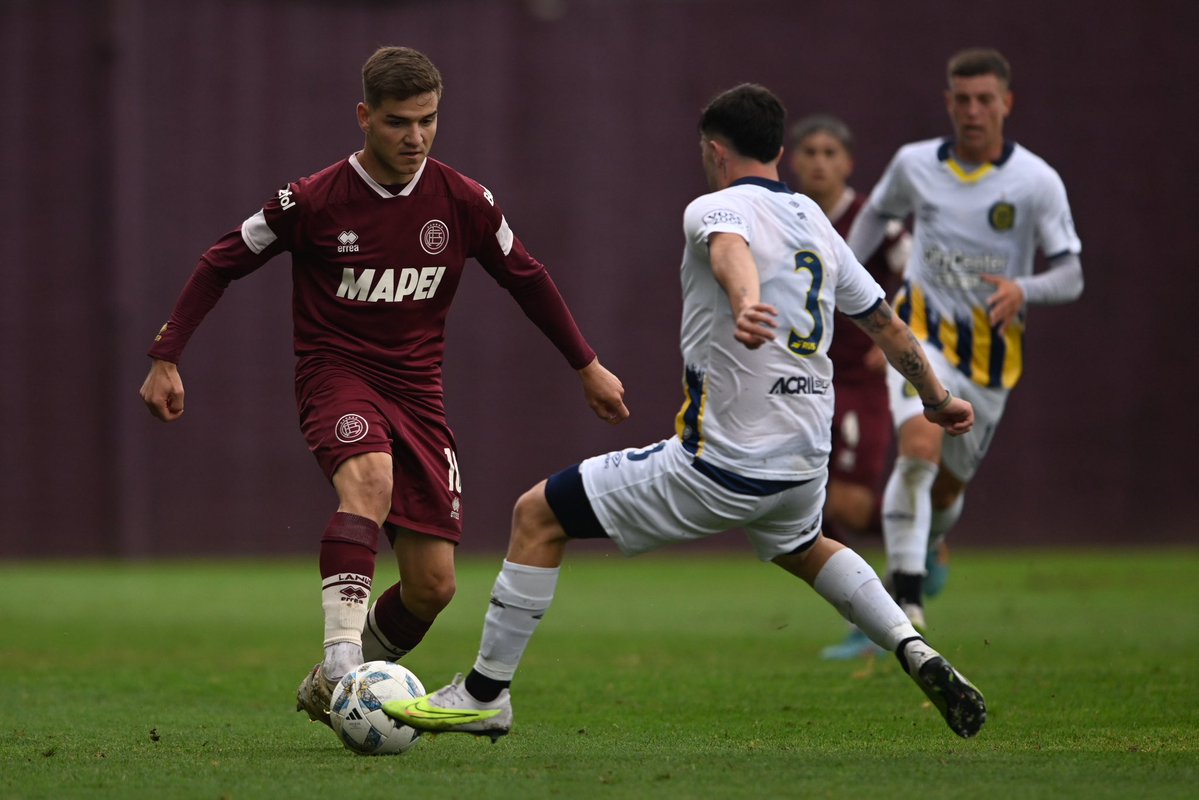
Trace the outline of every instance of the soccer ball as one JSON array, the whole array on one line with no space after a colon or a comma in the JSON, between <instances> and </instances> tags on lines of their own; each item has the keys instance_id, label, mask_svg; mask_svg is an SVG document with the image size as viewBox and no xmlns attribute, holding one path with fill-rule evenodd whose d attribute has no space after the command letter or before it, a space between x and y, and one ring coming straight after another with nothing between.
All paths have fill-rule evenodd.
<instances>
[{"instance_id":1,"label":"soccer ball","mask_svg":"<svg viewBox=\"0 0 1199 800\"><path fill-rule=\"evenodd\" d=\"M361 665L344 676L333 691L330 712L332 727L347 748L355 752L366 755L400 754L410 749L418 743L419 731L395 721L382 710L383 703L394 700L414 698L426 693L421 681L409 670L398 664L385 661L372 661Z\"/></svg>"}]
</instances>

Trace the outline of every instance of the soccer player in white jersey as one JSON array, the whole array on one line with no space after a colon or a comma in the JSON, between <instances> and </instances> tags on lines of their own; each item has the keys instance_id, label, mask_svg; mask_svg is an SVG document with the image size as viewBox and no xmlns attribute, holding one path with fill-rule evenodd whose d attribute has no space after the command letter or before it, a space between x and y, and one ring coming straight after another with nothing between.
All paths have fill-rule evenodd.
<instances>
[{"instance_id":1,"label":"soccer player in white jersey","mask_svg":"<svg viewBox=\"0 0 1199 800\"><path fill-rule=\"evenodd\" d=\"M969 431L974 416L969 403L947 393L931 369L918 342L885 302L882 291L812 200L790 191L779 179L785 112L777 98L763 87L745 83L715 97L700 119L702 162L712 192L693 201L684 212L682 349L686 398L670 439L589 458L538 483L516 501L509 551L495 583L474 668L464 677L425 697L383 705L387 713L419 729L502 737L513 724L509 687L530 638L551 603L568 541L583 538L609 538L630 557L670 543L704 538L732 528L744 528L758 556L803 579L880 646L892 651L960 737L974 736L985 721L984 697L920 636L866 562L853 551L821 534L833 401L828 350L835 307L853 316L920 393L928 420L955 436Z\"/></svg>"},{"instance_id":2,"label":"soccer player in white jersey","mask_svg":"<svg viewBox=\"0 0 1199 800\"><path fill-rule=\"evenodd\" d=\"M1077 300L1083 289L1079 244L1062 179L1044 160L1004 137L1004 122L1013 107L1009 62L996 50L976 48L961 51L950 59L945 100L954 131L953 138L912 143L898 150L850 232L848 243L859 256L875 251L889 220L913 215L915 245L894 309L924 344L935 373L954 394L967 398L975 407L976 423L970 434L950 440L921 414L921 399L905 377L893 370L889 374L890 409L898 431L898 456L884 493L883 522L885 546L896 598L918 630L924 628L923 585L927 550L936 546L961 515L966 485L976 473L1000 421L1010 391L1018 382L1022 369L1026 306ZM1034 275L1034 255L1039 247L1049 263L1048 269Z\"/></svg>"}]
</instances>

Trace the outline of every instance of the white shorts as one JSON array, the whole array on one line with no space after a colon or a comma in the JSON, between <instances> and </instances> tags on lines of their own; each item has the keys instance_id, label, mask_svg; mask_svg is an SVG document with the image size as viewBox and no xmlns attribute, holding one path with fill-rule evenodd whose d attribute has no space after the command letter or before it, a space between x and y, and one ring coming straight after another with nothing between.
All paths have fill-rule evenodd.
<instances>
[{"instance_id":1,"label":"white shorts","mask_svg":"<svg viewBox=\"0 0 1199 800\"><path fill-rule=\"evenodd\" d=\"M800 551L814 543L820 532L827 477L827 468L811 479L764 496L734 492L693 466L693 456L684 449L676 436L648 447L625 449L586 459L577 466L583 492L559 489L569 469L552 478L547 498L570 536L590 535L578 532L586 523L576 524L578 507L588 503L594 518L625 555L637 555L668 544L702 539L735 528L744 528L759 559L769 561L778 555Z\"/></svg>"},{"instance_id":2,"label":"white shorts","mask_svg":"<svg viewBox=\"0 0 1199 800\"><path fill-rule=\"evenodd\" d=\"M979 386L951 365L940 350L926 345L924 349L934 372L940 380L953 394L970 402L974 406L975 420L972 431L959 437L943 436L941 463L954 475L965 482L973 478L982 462L1003 414L1009 390ZM912 385L895 369L889 367L887 377L891 413L897 431L908 420L923 413L923 403Z\"/></svg>"}]
</instances>

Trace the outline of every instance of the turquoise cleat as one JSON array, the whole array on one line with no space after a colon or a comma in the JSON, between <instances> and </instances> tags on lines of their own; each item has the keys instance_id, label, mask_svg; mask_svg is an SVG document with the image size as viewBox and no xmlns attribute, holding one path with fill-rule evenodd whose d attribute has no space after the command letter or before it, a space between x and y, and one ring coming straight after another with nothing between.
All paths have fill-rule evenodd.
<instances>
[{"instance_id":1,"label":"turquoise cleat","mask_svg":"<svg viewBox=\"0 0 1199 800\"><path fill-rule=\"evenodd\" d=\"M925 567L926 575L923 584L923 593L926 598L933 598L940 594L946 587L949 577L948 550L943 542L928 551Z\"/></svg>"},{"instance_id":2,"label":"turquoise cleat","mask_svg":"<svg viewBox=\"0 0 1199 800\"><path fill-rule=\"evenodd\" d=\"M869 639L866 634L856 627L852 627L843 641L837 644L824 647L820 652L821 659L828 661L848 661L860 658L871 658L886 652Z\"/></svg>"}]
</instances>

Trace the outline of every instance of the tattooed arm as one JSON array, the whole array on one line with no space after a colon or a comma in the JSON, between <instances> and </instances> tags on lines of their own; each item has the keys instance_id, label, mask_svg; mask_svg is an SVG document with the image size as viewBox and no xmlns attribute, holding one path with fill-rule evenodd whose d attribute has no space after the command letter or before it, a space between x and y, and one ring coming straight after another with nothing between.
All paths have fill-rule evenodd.
<instances>
[{"instance_id":1,"label":"tattooed arm","mask_svg":"<svg viewBox=\"0 0 1199 800\"><path fill-rule=\"evenodd\" d=\"M923 402L925 418L945 429L948 434L956 436L968 432L973 424L973 408L967 401L954 396L946 389L930 366L923 348L906 324L894 314L889 305L884 301L866 316L853 319L882 350L890 363L915 389Z\"/></svg>"}]
</instances>

